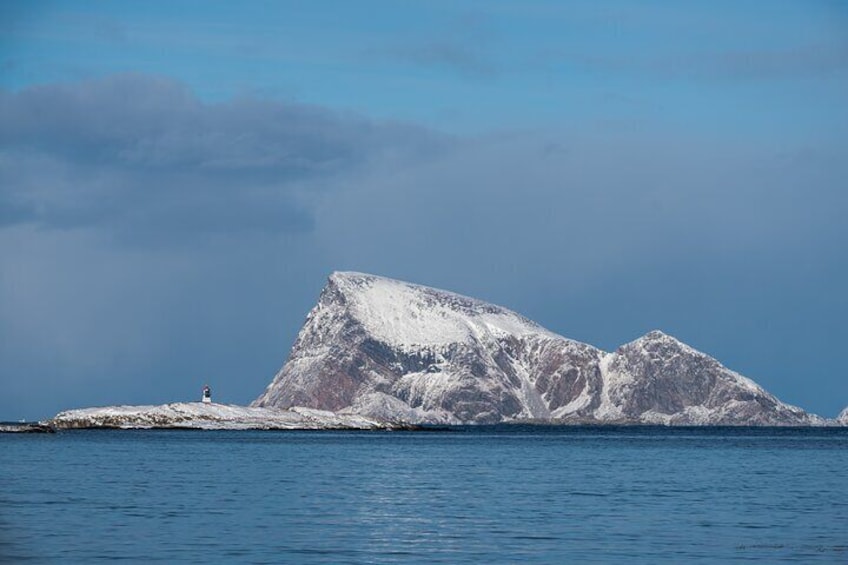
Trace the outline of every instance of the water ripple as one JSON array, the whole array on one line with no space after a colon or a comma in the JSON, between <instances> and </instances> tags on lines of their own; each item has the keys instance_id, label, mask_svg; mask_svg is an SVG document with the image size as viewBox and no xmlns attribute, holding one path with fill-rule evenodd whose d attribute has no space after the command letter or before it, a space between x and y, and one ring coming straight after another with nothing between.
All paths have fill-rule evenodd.
<instances>
[{"instance_id":1,"label":"water ripple","mask_svg":"<svg viewBox=\"0 0 848 565\"><path fill-rule=\"evenodd\" d=\"M0 436L0 562L37 562L88 563L101 560L140 562L350 563L613 562L751 561L838 562L848 561L848 487L843 470L848 468L848 431L605 429L523 428L518 432L480 427L447 434L255 432L69 432L46 439L35 436Z\"/></svg>"}]
</instances>

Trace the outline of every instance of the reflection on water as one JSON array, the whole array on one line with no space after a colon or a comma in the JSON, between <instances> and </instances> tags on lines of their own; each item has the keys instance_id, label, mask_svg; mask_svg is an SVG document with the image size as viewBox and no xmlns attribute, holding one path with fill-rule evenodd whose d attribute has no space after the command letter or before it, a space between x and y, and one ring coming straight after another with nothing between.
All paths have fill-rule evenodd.
<instances>
[{"instance_id":1,"label":"reflection on water","mask_svg":"<svg viewBox=\"0 0 848 565\"><path fill-rule=\"evenodd\" d=\"M0 561L75 562L116 559L144 561L295 563L496 562L679 562L683 559L848 562L848 480L848 430L686 430L655 428L614 429L537 427L478 427L443 433L371 432L295 432L81 431L39 436L0 435Z\"/></svg>"}]
</instances>

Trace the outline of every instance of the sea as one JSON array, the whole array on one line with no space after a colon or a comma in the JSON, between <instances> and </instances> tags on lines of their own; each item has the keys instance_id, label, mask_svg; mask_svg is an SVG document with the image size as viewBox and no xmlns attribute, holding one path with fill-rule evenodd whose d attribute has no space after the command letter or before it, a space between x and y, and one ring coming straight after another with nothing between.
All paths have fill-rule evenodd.
<instances>
[{"instance_id":1,"label":"sea","mask_svg":"<svg viewBox=\"0 0 848 565\"><path fill-rule=\"evenodd\" d=\"M621 563L747 562L848 563L848 428L729 428L579 427L500 425L409 431L65 431L54 434L0 434L0 563L93 563L116 560L131 563Z\"/></svg>"}]
</instances>

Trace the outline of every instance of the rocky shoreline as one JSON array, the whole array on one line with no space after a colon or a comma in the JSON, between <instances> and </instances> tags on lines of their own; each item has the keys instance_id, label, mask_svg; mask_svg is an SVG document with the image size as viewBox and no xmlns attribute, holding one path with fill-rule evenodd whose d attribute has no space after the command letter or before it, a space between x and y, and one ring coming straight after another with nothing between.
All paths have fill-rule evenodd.
<instances>
[{"instance_id":1,"label":"rocky shoreline","mask_svg":"<svg viewBox=\"0 0 848 565\"><path fill-rule=\"evenodd\" d=\"M64 411L42 424L56 430L87 429L183 429L216 430L368 430L399 429L405 427L403 423L386 422L353 414L343 414L327 411L296 407L289 409L257 408L217 403L184 402L150 406L115 406Z\"/></svg>"},{"instance_id":2,"label":"rocky shoreline","mask_svg":"<svg viewBox=\"0 0 848 565\"><path fill-rule=\"evenodd\" d=\"M0 422L0 433L53 433L57 430L48 424L43 422Z\"/></svg>"},{"instance_id":3,"label":"rocky shoreline","mask_svg":"<svg viewBox=\"0 0 848 565\"><path fill-rule=\"evenodd\" d=\"M50 433L66 430L99 429L138 430L166 429L179 430L405 430L421 428L416 425L403 422L389 422L352 414L347 414L297 407L291 409L257 408L225 404L194 402L180 402L162 405L122 406L111 406L63 411L50 419L39 422L12 422L0 423L0 433Z\"/></svg>"},{"instance_id":4,"label":"rocky shoreline","mask_svg":"<svg viewBox=\"0 0 848 565\"><path fill-rule=\"evenodd\" d=\"M395 431L440 432L454 431L468 427L489 426L543 426L571 428L638 428L651 427L674 428L810 428L846 428L848 424L840 419L825 420L815 425L785 425L743 424L715 425L668 423L647 424L638 420L601 421L592 419L555 420L526 419L490 424L422 424L401 422L357 421L346 420L347 415L334 415L337 419L309 418L304 420L260 421L253 419L235 420L200 418L195 419L185 418L169 419L158 416L154 422L146 416L118 417L111 415L105 416L106 411L112 412L116 409L138 408L123 406L68 411L55 418L39 422L0 422L0 433L53 433L75 430L151 430L244 431ZM90 417L95 410L102 416Z\"/></svg>"}]
</instances>

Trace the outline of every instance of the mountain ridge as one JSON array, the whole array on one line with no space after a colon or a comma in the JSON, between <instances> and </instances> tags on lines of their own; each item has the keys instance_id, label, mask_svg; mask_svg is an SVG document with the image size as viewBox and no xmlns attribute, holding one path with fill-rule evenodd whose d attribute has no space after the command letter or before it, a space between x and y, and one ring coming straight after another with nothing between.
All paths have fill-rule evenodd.
<instances>
[{"instance_id":1,"label":"mountain ridge","mask_svg":"<svg viewBox=\"0 0 848 565\"><path fill-rule=\"evenodd\" d=\"M252 406L285 408L300 405L318 409L358 413L364 416L421 423L491 423L526 420L572 423L647 423L651 424L822 425L826 420L780 401L753 381L721 365L718 361L657 329L610 352L564 337L509 309L448 291L358 272L332 273L297 337L288 360Z\"/></svg>"}]
</instances>

